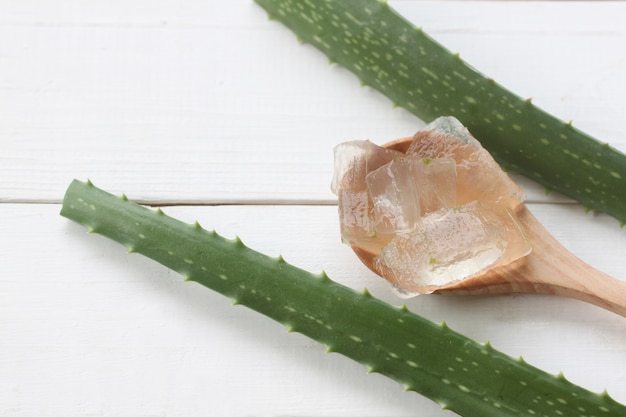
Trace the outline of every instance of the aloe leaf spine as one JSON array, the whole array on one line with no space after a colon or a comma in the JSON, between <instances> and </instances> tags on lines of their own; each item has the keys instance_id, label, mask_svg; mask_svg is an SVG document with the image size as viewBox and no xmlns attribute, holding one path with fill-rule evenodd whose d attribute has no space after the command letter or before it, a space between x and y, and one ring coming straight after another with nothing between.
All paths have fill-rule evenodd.
<instances>
[{"instance_id":1,"label":"aloe leaf spine","mask_svg":"<svg viewBox=\"0 0 626 417\"><path fill-rule=\"evenodd\" d=\"M204 230L198 223L188 224L169 217L160 210L153 210L136 204L124 197L117 197L99 189L89 182L85 183L75 180L69 185L60 214L85 226L91 232L106 236L126 246L130 252L142 254L183 275L187 281L195 281L283 324L291 331L299 332L326 346L329 352L337 352L361 363L371 372L383 374L402 384L406 390L417 392L439 403L443 407L466 417L551 416L626 416L626 408L605 394L593 393L568 381L561 375L552 375L496 350L488 343L478 343L452 330L444 324L436 324L411 312L405 307L395 307L377 299L366 291L358 292L333 281L324 273L315 275L291 265L281 258L272 258L246 247L240 239L228 240L211 231Z\"/></svg>"},{"instance_id":2,"label":"aloe leaf spine","mask_svg":"<svg viewBox=\"0 0 626 417\"><path fill-rule=\"evenodd\" d=\"M428 123L439 116L452 115L461 121L505 169L518 172L535 180L550 189L558 191L579 201L587 208L605 212L626 223L626 156L618 151L550 115L534 105L530 99L524 100L477 71L394 11L384 0L255 0L272 18L280 21L294 32L300 40L315 46L326 54L331 62L344 66L355 74L366 85L381 91L396 105L406 109Z\"/></svg>"}]
</instances>

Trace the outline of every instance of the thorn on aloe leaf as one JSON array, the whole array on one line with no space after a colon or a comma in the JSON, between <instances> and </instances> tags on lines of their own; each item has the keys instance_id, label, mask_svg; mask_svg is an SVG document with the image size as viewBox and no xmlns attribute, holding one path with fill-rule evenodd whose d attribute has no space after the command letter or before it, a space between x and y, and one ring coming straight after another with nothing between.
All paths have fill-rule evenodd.
<instances>
[{"instance_id":1,"label":"thorn on aloe leaf","mask_svg":"<svg viewBox=\"0 0 626 417\"><path fill-rule=\"evenodd\" d=\"M446 403L440 402L438 403L441 408L441 410L449 410L450 407Z\"/></svg>"},{"instance_id":2,"label":"thorn on aloe leaf","mask_svg":"<svg viewBox=\"0 0 626 417\"><path fill-rule=\"evenodd\" d=\"M606 389L602 391L601 396L607 400L614 401L612 397L610 395Z\"/></svg>"},{"instance_id":3,"label":"thorn on aloe leaf","mask_svg":"<svg viewBox=\"0 0 626 417\"><path fill-rule=\"evenodd\" d=\"M323 271L319 274L319 278L323 281L330 280L330 279L328 275L325 270L321 270Z\"/></svg>"}]
</instances>

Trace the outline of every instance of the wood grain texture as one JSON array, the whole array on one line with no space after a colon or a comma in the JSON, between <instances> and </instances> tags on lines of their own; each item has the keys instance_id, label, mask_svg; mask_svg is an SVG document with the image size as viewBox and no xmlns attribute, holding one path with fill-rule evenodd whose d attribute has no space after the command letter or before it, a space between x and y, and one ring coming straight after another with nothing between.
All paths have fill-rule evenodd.
<instances>
[{"instance_id":1,"label":"wood grain texture","mask_svg":"<svg viewBox=\"0 0 626 417\"><path fill-rule=\"evenodd\" d=\"M201 205L165 207L167 213L191 222L195 220L232 238L236 233L249 245L272 256L281 253L287 260L315 273L323 269L333 278L354 288L368 287L372 293L397 305L402 302L339 241L335 197L329 192L333 145L350 139L370 139L380 144L412 133L425 124L368 88L358 88L358 81L344 69L329 65L318 51L294 41L294 36L247 0L113 0L103 3L58 0L54 2L0 0L0 303L0 416L34 416L196 416L435 417L451 415L430 402L337 355L326 355L322 347L212 293L98 236L91 236L58 215L62 194L72 178L91 179L99 186L136 200L158 204L192 203ZM625 2L448 2L401 0L390 3L451 49L507 87L625 152L626 134L623 128L626 62ZM597 392L606 388L618 401L626 402L626 322L616 315L579 302L547 296L518 295L468 298L426 296L408 301L411 310L453 328L554 373L561 371L571 380ZM584 214L581 207L517 177L529 194L530 209L559 241L589 264L619 279L626 280L626 233L608 215Z\"/></svg>"}]
</instances>

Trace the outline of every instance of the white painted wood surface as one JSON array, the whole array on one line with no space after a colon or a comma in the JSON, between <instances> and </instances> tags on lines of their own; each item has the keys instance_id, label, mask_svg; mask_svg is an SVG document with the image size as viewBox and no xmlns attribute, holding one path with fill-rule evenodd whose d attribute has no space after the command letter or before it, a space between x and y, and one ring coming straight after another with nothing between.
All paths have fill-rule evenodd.
<instances>
[{"instance_id":1,"label":"white painted wood surface","mask_svg":"<svg viewBox=\"0 0 626 417\"><path fill-rule=\"evenodd\" d=\"M364 288L393 303L399 303L383 282L365 269L339 241L334 197L329 190L333 145L346 140L368 138L379 143L410 134L424 123L400 109L393 109L383 96L359 85L350 73L328 63L317 50L297 43L292 35L249 0L149 0L103 2L0 0L0 363L0 416L366 416L446 416L437 405L378 375L366 375L365 368L338 355L326 355L321 346L196 285L100 237L88 235L58 215L63 192L72 178L91 178L99 186L143 202L175 204L165 211L186 221L196 220L229 236L240 235L250 246L315 272L325 269L331 277L355 288ZM626 91L626 4L622 2L432 2L408 0L389 2L415 23L497 81L597 137L626 152L626 131L623 126ZM563 371L572 381L598 392L606 388L615 399L626 403L626 320L592 306L555 297L518 295L480 298L420 297L407 303L413 311L452 327L551 372ZM609 216L583 213L580 207L559 196L545 196L541 187L519 179L528 192L530 209L562 243L591 265L626 281L626 232Z\"/></svg>"}]
</instances>

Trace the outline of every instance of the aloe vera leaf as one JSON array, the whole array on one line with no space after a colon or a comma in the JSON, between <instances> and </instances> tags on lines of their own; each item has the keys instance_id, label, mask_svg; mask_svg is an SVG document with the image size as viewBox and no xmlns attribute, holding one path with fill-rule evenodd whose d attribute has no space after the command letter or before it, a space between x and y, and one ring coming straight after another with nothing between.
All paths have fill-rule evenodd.
<instances>
[{"instance_id":1,"label":"aloe vera leaf","mask_svg":"<svg viewBox=\"0 0 626 417\"><path fill-rule=\"evenodd\" d=\"M89 231L106 236L128 247L129 251L140 253L183 275L189 281L195 281L283 324L291 331L299 332L327 346L328 351L340 353L365 365L369 371L383 374L399 382L409 391L415 391L437 402L444 408L468 417L511 416L626 416L626 408L605 394L593 393L569 382L562 375L554 376L495 350L488 343L480 344L452 330L445 325L436 324L410 312L406 307L395 307L373 297L367 291L359 292L332 281L325 273L314 275L287 263L281 258L272 258L246 247L240 239L228 240L195 224L187 224L167 216L160 210L155 211L129 201L125 196L117 197L97 188L90 182L85 183L75 180L69 185L60 214L87 227Z\"/></svg>"},{"instance_id":2,"label":"aloe vera leaf","mask_svg":"<svg viewBox=\"0 0 626 417\"><path fill-rule=\"evenodd\" d=\"M615 217L623 224L626 220L626 156L618 151L548 114L527 100L523 100L466 64L457 54L453 54L394 11L386 2L377 0L255 0L271 17L280 21L296 33L299 39L320 49L334 62L347 68L357 75L361 82L382 92L395 103L428 122L439 116L452 115L461 121L505 169L518 172L535 180L550 189L558 191L579 201L588 209L603 211Z\"/></svg>"}]
</instances>

